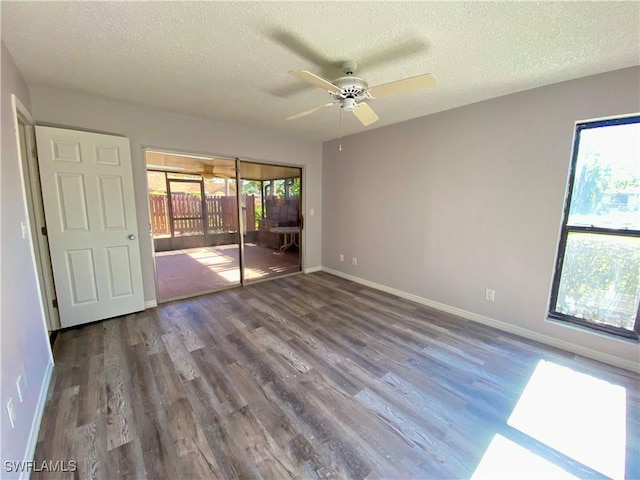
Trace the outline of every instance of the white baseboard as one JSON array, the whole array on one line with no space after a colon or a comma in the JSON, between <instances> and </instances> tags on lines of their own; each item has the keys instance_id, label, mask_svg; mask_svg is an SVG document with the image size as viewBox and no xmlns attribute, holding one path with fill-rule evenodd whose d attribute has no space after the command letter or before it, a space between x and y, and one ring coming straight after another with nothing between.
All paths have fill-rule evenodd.
<instances>
[{"instance_id":1,"label":"white baseboard","mask_svg":"<svg viewBox=\"0 0 640 480\"><path fill-rule=\"evenodd\" d=\"M40 428L48 393L54 365L53 361L50 361L47 366L42 383L30 431L27 443L27 447L25 453L24 461L33 461ZM30 472L24 470L19 478L24 479L29 478Z\"/></svg>"},{"instance_id":2,"label":"white baseboard","mask_svg":"<svg viewBox=\"0 0 640 480\"><path fill-rule=\"evenodd\" d=\"M149 301L145 301L145 307L146 309L151 308L157 307L157 305L158 305L156 300L151 300Z\"/></svg>"},{"instance_id":3,"label":"white baseboard","mask_svg":"<svg viewBox=\"0 0 640 480\"><path fill-rule=\"evenodd\" d=\"M575 344L488 317L471 312L399 290L361 278L326 267L321 267L322 271L405 299L476 322L480 323L532 340L602 362L634 372L638 372L640 365L635 362Z\"/></svg>"},{"instance_id":4,"label":"white baseboard","mask_svg":"<svg viewBox=\"0 0 640 480\"><path fill-rule=\"evenodd\" d=\"M304 273L307 274L308 274L320 271L322 270L322 268L321 266L317 266L315 267L305 268Z\"/></svg>"}]
</instances>

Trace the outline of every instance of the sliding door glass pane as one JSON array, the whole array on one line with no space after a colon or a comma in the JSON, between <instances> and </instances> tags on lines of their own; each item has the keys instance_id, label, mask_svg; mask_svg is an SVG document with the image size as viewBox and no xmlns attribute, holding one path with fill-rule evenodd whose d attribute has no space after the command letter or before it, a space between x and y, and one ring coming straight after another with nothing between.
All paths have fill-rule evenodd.
<instances>
[{"instance_id":1,"label":"sliding door glass pane","mask_svg":"<svg viewBox=\"0 0 640 480\"><path fill-rule=\"evenodd\" d=\"M591 322L633 330L640 297L640 238L636 237L590 234L573 232L568 234L561 279L558 292L556 312L572 316Z\"/></svg>"},{"instance_id":2,"label":"sliding door glass pane","mask_svg":"<svg viewBox=\"0 0 640 480\"><path fill-rule=\"evenodd\" d=\"M300 210L301 188L301 168L240 161L242 212L244 227L244 277L248 282L274 276L301 271L301 217Z\"/></svg>"},{"instance_id":3,"label":"sliding door glass pane","mask_svg":"<svg viewBox=\"0 0 640 480\"><path fill-rule=\"evenodd\" d=\"M160 301L217 290L240 283L240 234L238 226L238 209L236 197L235 160L231 159L194 157L155 152L146 152L147 164L153 164L157 169L178 170L185 173L168 172L149 172L149 197L153 231L158 293Z\"/></svg>"}]
</instances>

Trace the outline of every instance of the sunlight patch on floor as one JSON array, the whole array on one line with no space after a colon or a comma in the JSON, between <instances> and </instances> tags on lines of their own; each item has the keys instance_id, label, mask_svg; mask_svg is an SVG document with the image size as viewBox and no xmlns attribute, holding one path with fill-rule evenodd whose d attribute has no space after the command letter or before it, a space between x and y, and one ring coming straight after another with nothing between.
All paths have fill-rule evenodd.
<instances>
[{"instance_id":1,"label":"sunlight patch on floor","mask_svg":"<svg viewBox=\"0 0 640 480\"><path fill-rule=\"evenodd\" d=\"M473 474L473 479L488 478L576 478L562 466L570 460L580 470L593 470L598 475L616 479L625 477L626 435L626 389L591 376L551 362L541 360L537 365L503 429L495 435ZM568 463L563 466L575 473Z\"/></svg>"},{"instance_id":2,"label":"sunlight patch on floor","mask_svg":"<svg viewBox=\"0 0 640 480\"><path fill-rule=\"evenodd\" d=\"M236 264L236 269L238 261L233 258L224 255L213 252L195 252L186 254L193 259L206 266L216 266L228 264L232 263Z\"/></svg>"},{"instance_id":3,"label":"sunlight patch on floor","mask_svg":"<svg viewBox=\"0 0 640 480\"><path fill-rule=\"evenodd\" d=\"M240 282L240 272L239 267L235 266L226 270L215 270L216 274L223 278L227 282L231 283Z\"/></svg>"},{"instance_id":4,"label":"sunlight patch on floor","mask_svg":"<svg viewBox=\"0 0 640 480\"><path fill-rule=\"evenodd\" d=\"M250 268L249 267L245 267L244 274L246 279L258 279L263 277L269 273L263 270L259 270Z\"/></svg>"},{"instance_id":5,"label":"sunlight patch on floor","mask_svg":"<svg viewBox=\"0 0 640 480\"><path fill-rule=\"evenodd\" d=\"M524 447L498 434L493 438L480 463L473 474L472 479L490 479L494 480L501 479L509 480L516 479L530 479L534 480L547 479L573 479L578 478L551 462L531 452Z\"/></svg>"},{"instance_id":6,"label":"sunlight patch on floor","mask_svg":"<svg viewBox=\"0 0 640 480\"><path fill-rule=\"evenodd\" d=\"M626 391L623 387L611 384L602 380L547 361L540 361L521 396L508 421L508 425L517 429L554 449L602 474L612 478L625 478L626 431Z\"/></svg>"}]
</instances>

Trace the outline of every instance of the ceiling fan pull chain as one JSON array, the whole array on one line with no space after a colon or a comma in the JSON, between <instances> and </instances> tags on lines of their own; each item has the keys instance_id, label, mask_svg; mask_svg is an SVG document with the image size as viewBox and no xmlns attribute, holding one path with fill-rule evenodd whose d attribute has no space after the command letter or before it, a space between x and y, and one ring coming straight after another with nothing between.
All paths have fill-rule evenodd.
<instances>
[{"instance_id":1,"label":"ceiling fan pull chain","mask_svg":"<svg viewBox=\"0 0 640 480\"><path fill-rule=\"evenodd\" d=\"M339 112L339 151L342 151L341 136L342 115L342 105L340 105Z\"/></svg>"}]
</instances>

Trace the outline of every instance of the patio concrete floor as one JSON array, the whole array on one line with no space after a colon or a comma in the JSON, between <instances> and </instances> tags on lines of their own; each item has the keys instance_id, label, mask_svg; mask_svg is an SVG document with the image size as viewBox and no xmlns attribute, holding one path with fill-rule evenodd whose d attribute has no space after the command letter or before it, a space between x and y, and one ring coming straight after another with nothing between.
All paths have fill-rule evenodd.
<instances>
[{"instance_id":1,"label":"patio concrete floor","mask_svg":"<svg viewBox=\"0 0 640 480\"><path fill-rule=\"evenodd\" d=\"M159 301L174 297L198 293L240 283L239 256L239 245L222 245L213 247L203 247L162 252L157 252L155 256ZM300 261L297 249L287 250L281 256L278 250L266 247L262 247L252 243L245 243L245 280L255 280L300 271Z\"/></svg>"}]
</instances>

